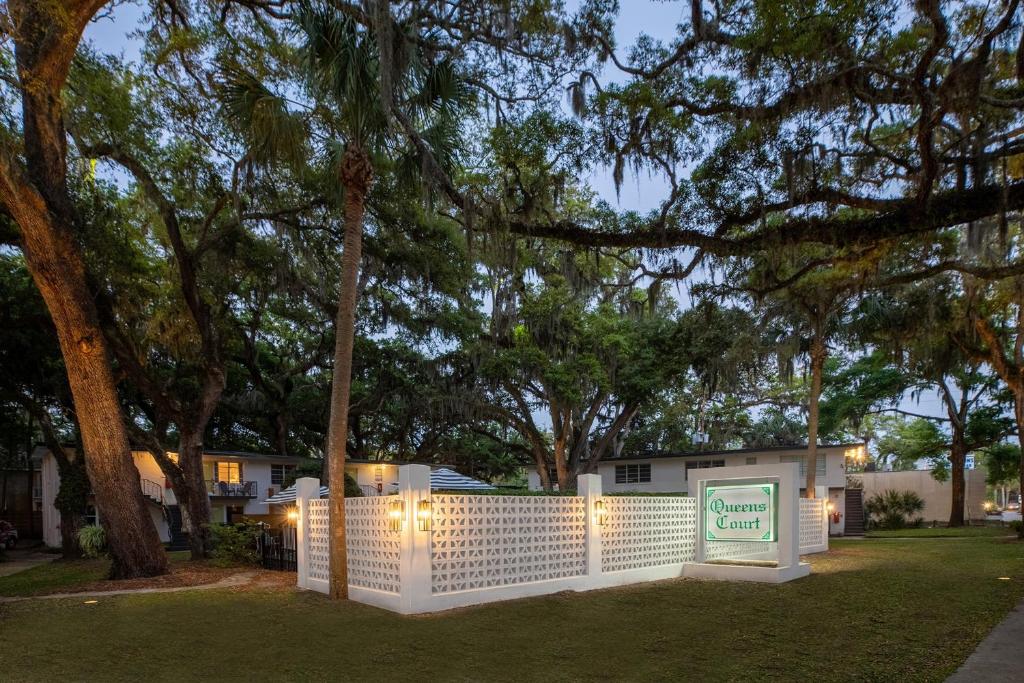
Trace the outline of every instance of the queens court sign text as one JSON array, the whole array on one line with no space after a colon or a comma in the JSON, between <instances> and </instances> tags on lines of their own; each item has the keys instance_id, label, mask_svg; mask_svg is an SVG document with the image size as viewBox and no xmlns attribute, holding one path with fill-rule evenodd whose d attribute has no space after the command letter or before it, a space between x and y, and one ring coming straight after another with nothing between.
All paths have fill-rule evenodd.
<instances>
[{"instance_id":1,"label":"queens court sign text","mask_svg":"<svg viewBox=\"0 0 1024 683\"><path fill-rule=\"evenodd\" d=\"M748 485L707 486L705 490L705 541L715 541L775 542L777 538L777 483L760 483Z\"/></svg>"}]
</instances>

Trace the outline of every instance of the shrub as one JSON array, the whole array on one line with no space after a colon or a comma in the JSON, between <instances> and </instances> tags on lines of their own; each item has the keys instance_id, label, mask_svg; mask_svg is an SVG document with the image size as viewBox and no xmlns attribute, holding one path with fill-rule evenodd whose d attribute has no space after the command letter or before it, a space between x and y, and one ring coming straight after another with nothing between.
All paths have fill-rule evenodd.
<instances>
[{"instance_id":1,"label":"shrub","mask_svg":"<svg viewBox=\"0 0 1024 683\"><path fill-rule=\"evenodd\" d=\"M344 477L344 496L347 498L362 497L363 493L361 488L354 478L349 474L346 473Z\"/></svg>"},{"instance_id":2,"label":"shrub","mask_svg":"<svg viewBox=\"0 0 1024 683\"><path fill-rule=\"evenodd\" d=\"M1009 527L1016 533L1019 538L1024 539L1024 521L1020 520L1014 520L1009 523Z\"/></svg>"},{"instance_id":3,"label":"shrub","mask_svg":"<svg viewBox=\"0 0 1024 683\"><path fill-rule=\"evenodd\" d=\"M902 529L912 522L912 526L920 526L923 521L918 514L924 509L924 502L916 492L907 490L905 491L887 490L870 498L865 505L865 509L869 516L870 526L885 529Z\"/></svg>"},{"instance_id":4,"label":"shrub","mask_svg":"<svg viewBox=\"0 0 1024 683\"><path fill-rule=\"evenodd\" d=\"M107 541L104 528L98 525L88 525L81 528L78 532L78 541L83 555L88 558L95 559L106 556L107 552Z\"/></svg>"},{"instance_id":5,"label":"shrub","mask_svg":"<svg viewBox=\"0 0 1024 683\"><path fill-rule=\"evenodd\" d=\"M221 566L227 566L240 564L255 565L259 563L258 544L258 539L262 531L262 526L249 520L229 525L219 524L209 525L209 529L212 546L211 557L214 563Z\"/></svg>"}]
</instances>

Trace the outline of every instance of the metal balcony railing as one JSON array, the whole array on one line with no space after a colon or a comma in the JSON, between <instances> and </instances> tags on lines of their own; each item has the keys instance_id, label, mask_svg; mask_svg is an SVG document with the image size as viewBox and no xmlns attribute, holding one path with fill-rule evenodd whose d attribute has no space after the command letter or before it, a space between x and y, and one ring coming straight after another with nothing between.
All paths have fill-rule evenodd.
<instances>
[{"instance_id":1,"label":"metal balcony railing","mask_svg":"<svg viewBox=\"0 0 1024 683\"><path fill-rule=\"evenodd\" d=\"M244 498L255 498L257 495L257 482L253 481L234 482L234 483L227 482L207 481L207 488L209 495L217 497Z\"/></svg>"}]
</instances>

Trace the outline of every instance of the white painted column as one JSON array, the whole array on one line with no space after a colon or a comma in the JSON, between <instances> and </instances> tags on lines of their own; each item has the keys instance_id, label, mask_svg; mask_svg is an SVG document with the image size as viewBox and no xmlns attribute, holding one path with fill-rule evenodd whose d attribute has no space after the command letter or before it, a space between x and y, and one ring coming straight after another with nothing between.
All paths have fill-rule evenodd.
<instances>
[{"instance_id":1,"label":"white painted column","mask_svg":"<svg viewBox=\"0 0 1024 683\"><path fill-rule=\"evenodd\" d=\"M602 480L600 475L594 474L578 475L577 482L577 491L585 500L586 527L587 531L585 544L588 582L588 588L599 586L602 569L602 526L598 524L594 512L596 502L602 498Z\"/></svg>"},{"instance_id":2,"label":"white painted column","mask_svg":"<svg viewBox=\"0 0 1024 683\"><path fill-rule=\"evenodd\" d=\"M431 530L420 530L417 515L417 505L422 501L431 501L430 480L430 468L425 465L404 465L399 468L399 488L398 495L404 503L405 511L400 543L400 612L407 614L428 611L432 588L431 537Z\"/></svg>"},{"instance_id":3,"label":"white painted column","mask_svg":"<svg viewBox=\"0 0 1024 683\"><path fill-rule=\"evenodd\" d=\"M795 464L789 468L782 468L779 479L778 522L778 566L780 570L799 565L799 471Z\"/></svg>"},{"instance_id":4,"label":"white painted column","mask_svg":"<svg viewBox=\"0 0 1024 683\"><path fill-rule=\"evenodd\" d=\"M318 499L320 492L320 481L316 478L304 477L296 480L295 486L296 490L296 505L298 514L296 523L297 555L297 587L308 589L309 585L308 579L309 575L309 536L308 513L308 501L312 499Z\"/></svg>"}]
</instances>

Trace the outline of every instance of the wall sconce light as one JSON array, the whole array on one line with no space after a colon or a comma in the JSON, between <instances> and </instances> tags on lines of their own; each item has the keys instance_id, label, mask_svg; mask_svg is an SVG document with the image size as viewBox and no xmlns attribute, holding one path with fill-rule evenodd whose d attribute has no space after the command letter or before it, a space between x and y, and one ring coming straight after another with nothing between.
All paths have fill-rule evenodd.
<instances>
[{"instance_id":1,"label":"wall sconce light","mask_svg":"<svg viewBox=\"0 0 1024 683\"><path fill-rule=\"evenodd\" d=\"M830 514L834 511L835 507L835 505L833 501L829 500L826 503L826 509L829 514Z\"/></svg>"},{"instance_id":2,"label":"wall sconce light","mask_svg":"<svg viewBox=\"0 0 1024 683\"><path fill-rule=\"evenodd\" d=\"M416 516L418 523L418 527L420 531L428 531L431 527L431 519L432 515L431 508L431 504L430 500L421 500L417 502L416 512Z\"/></svg>"},{"instance_id":3,"label":"wall sconce light","mask_svg":"<svg viewBox=\"0 0 1024 683\"><path fill-rule=\"evenodd\" d=\"M600 526L604 526L607 514L607 509L603 499L597 499L593 505L593 520L596 525Z\"/></svg>"},{"instance_id":4,"label":"wall sconce light","mask_svg":"<svg viewBox=\"0 0 1024 683\"><path fill-rule=\"evenodd\" d=\"M298 517L298 511L297 507L289 507L287 511L286 516L288 522L293 524L297 521Z\"/></svg>"},{"instance_id":5,"label":"wall sconce light","mask_svg":"<svg viewBox=\"0 0 1024 683\"><path fill-rule=\"evenodd\" d=\"M403 524L405 508L404 507L404 501L400 500L394 500L389 503L388 509L389 525L390 531L401 531Z\"/></svg>"}]
</instances>

